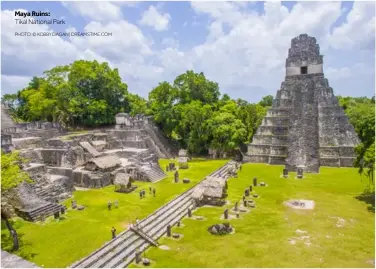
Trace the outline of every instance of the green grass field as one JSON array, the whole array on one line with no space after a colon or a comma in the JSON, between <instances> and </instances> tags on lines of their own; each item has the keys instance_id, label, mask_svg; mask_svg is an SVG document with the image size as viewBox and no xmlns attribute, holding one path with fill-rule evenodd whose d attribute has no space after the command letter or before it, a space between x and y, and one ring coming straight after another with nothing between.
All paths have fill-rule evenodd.
<instances>
[{"instance_id":1,"label":"green grass field","mask_svg":"<svg viewBox=\"0 0 376 269\"><path fill-rule=\"evenodd\" d=\"M227 162L226 160L219 160L209 161L195 160L189 163L189 169L179 171L180 179L189 178L192 182L188 184L181 183L177 184L173 183L173 172L168 172L168 178L154 184L137 182L134 184L139 186L133 193L127 194L114 193L114 186L109 186L105 188L96 190L74 191L74 197L79 205L86 205L85 211L77 211L69 209L62 220L56 221L51 217L44 223L31 223L16 219L14 225L20 236L21 242L21 248L16 254L44 267L66 267L89 254L111 239L111 229L113 225L119 233L126 229L128 223L135 222L136 218L142 219L184 191ZM12 245L6 226L2 225L2 249L10 251ZM115 200L119 200L119 207L108 212L107 203ZM141 200L138 191L144 188L147 192L146 198ZM149 194L149 185L156 189L156 198ZM160 160L161 166L164 170L169 160ZM70 208L70 199L64 203Z\"/></svg>"},{"instance_id":2,"label":"green grass field","mask_svg":"<svg viewBox=\"0 0 376 269\"><path fill-rule=\"evenodd\" d=\"M375 248L374 214L366 203L355 198L364 192L365 186L355 168L321 168L320 174L306 174L303 180L294 180L295 174L288 179L280 178L283 166L270 166L262 164L244 164L238 178L230 179L228 183L229 204L223 207L203 207L194 211L194 215L204 216L207 220L201 221L186 218L182 220L183 227L173 227L173 231L184 235L180 240L164 237L159 240L160 245L167 245L171 250L164 250L153 247L146 251L145 256L151 260L153 267L314 267L373 267ZM212 225L225 222L220 218L225 208L232 209L236 201L241 201L244 189L252 183L253 177L258 177L259 181L265 181L269 187L256 187L256 192L261 196L255 199L257 207L248 213L241 213L240 218L228 220L235 229L236 233L224 236L215 236L208 233L207 228ZM314 210L295 210L285 206L283 202L290 199L301 199L314 200L316 204Z\"/></svg>"}]
</instances>

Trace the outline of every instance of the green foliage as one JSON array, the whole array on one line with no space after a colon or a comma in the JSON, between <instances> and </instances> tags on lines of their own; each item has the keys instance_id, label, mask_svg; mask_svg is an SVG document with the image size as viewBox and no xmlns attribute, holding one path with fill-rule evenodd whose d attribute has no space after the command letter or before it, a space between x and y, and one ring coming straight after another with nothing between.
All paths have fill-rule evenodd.
<instances>
[{"instance_id":1,"label":"green foliage","mask_svg":"<svg viewBox=\"0 0 376 269\"><path fill-rule=\"evenodd\" d=\"M261 101L258 104L264 107L271 107L272 105L273 97L272 95L268 95L268 96L263 97Z\"/></svg>"},{"instance_id":2,"label":"green foliage","mask_svg":"<svg viewBox=\"0 0 376 269\"><path fill-rule=\"evenodd\" d=\"M260 124L263 117L266 113L267 108L260 105L251 104L241 99L234 101L226 93L219 100L219 91L217 83L212 82L206 79L203 73L197 74L190 71L178 76L172 86L167 82L162 82L149 93L149 101L150 113L153 115L156 122L169 138L179 141L181 147L187 148L190 153L199 154L207 153L208 149L211 148L228 153L232 151L250 140Z\"/></svg>"},{"instance_id":3,"label":"green foliage","mask_svg":"<svg viewBox=\"0 0 376 269\"><path fill-rule=\"evenodd\" d=\"M369 178L372 186L374 182L375 162L375 111L374 98L372 99L365 97L360 97L356 98L352 97L341 97L341 95L338 99L340 104L344 109L351 123L354 127L361 141L361 143L357 146L356 150L357 156L355 163L355 167L359 167L359 173L364 174Z\"/></svg>"},{"instance_id":4,"label":"green foliage","mask_svg":"<svg viewBox=\"0 0 376 269\"><path fill-rule=\"evenodd\" d=\"M80 60L66 66L58 66L45 72L43 78L34 77L26 88L18 92L17 99L19 105L17 109L17 116L27 121L43 120L59 122L63 126L74 126L78 125L91 126L105 125L114 123L114 115L119 112L129 112L132 114L143 113L147 112L146 107L146 101L136 95L132 95L128 94L128 88L126 84L122 82L117 69L111 69L107 63L102 63Z\"/></svg>"},{"instance_id":5,"label":"green foliage","mask_svg":"<svg viewBox=\"0 0 376 269\"><path fill-rule=\"evenodd\" d=\"M281 180L279 176L284 166L260 164L244 164L238 178L228 180L228 203L221 207L202 207L195 210L195 215L202 216L206 219L199 223L195 220L187 218L182 219L184 226L172 228L172 233L184 234L183 240L175 240L165 237L159 238L160 245L167 245L171 248L169 252L158 248L149 248L144 255L151 260L156 262L150 265L154 268L236 268L240 267L265 268L311 268L354 267L358 268L373 267L366 262L374 260L375 246L374 242L375 230L374 226L375 216L368 207L366 203L354 197L361 193L365 186L354 168L321 168L319 174L306 174L304 181L294 180ZM220 219L225 209L232 211L236 202L240 204L245 188L249 187L253 177L257 177L268 183L270 187L257 188L258 198L256 202L257 207L249 212L238 211L240 218L231 218L227 220L236 231L225 238L213 236L207 230L211 225L221 223ZM283 202L293 199L298 199L302 197L308 200L314 200L317 206L314 210L292 210L285 206ZM138 268L138 265L132 264L129 268ZM340 222L345 227L337 227Z\"/></svg>"},{"instance_id":6,"label":"green foliage","mask_svg":"<svg viewBox=\"0 0 376 269\"><path fill-rule=\"evenodd\" d=\"M18 152L12 152L7 154L1 151L1 191L3 192L8 190L17 186L24 181L31 181L27 173L23 171L20 167L20 165L24 160L19 156Z\"/></svg>"}]
</instances>

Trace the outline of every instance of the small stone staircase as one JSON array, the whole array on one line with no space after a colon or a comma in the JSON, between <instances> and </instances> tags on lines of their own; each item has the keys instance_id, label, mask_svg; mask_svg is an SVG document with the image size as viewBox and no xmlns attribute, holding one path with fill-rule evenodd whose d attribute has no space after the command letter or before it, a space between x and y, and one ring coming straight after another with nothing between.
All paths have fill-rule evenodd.
<instances>
[{"instance_id":1,"label":"small stone staircase","mask_svg":"<svg viewBox=\"0 0 376 269\"><path fill-rule=\"evenodd\" d=\"M143 165L142 170L146 175L152 183L156 182L160 180L161 180L166 177L166 175L160 167L156 165L153 165L155 166L148 168L150 169L144 167Z\"/></svg>"},{"instance_id":2,"label":"small stone staircase","mask_svg":"<svg viewBox=\"0 0 376 269\"><path fill-rule=\"evenodd\" d=\"M28 211L20 209L16 209L16 213L23 218L28 221L32 221L32 222L36 221L41 220L42 216L47 217L53 215L58 212L60 212L62 208L66 209L66 206L63 206L59 204L48 202L43 205L37 208L30 211Z\"/></svg>"}]
</instances>

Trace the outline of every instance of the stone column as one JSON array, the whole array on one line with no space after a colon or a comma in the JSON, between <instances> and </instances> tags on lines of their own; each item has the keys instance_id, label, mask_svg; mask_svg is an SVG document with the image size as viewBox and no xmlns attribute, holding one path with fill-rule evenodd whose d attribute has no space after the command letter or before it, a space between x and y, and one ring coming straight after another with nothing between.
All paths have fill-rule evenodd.
<instances>
[{"instance_id":1,"label":"stone column","mask_svg":"<svg viewBox=\"0 0 376 269\"><path fill-rule=\"evenodd\" d=\"M284 169L283 170L283 177L286 178L288 177L288 169L286 168Z\"/></svg>"},{"instance_id":2,"label":"stone column","mask_svg":"<svg viewBox=\"0 0 376 269\"><path fill-rule=\"evenodd\" d=\"M181 225L180 221L177 222L177 227L180 227Z\"/></svg>"},{"instance_id":3,"label":"stone column","mask_svg":"<svg viewBox=\"0 0 376 269\"><path fill-rule=\"evenodd\" d=\"M238 202L236 202L235 205L234 210L237 211L238 211Z\"/></svg>"},{"instance_id":4,"label":"stone column","mask_svg":"<svg viewBox=\"0 0 376 269\"><path fill-rule=\"evenodd\" d=\"M253 180L253 185L256 186L257 186L257 180L256 176Z\"/></svg>"},{"instance_id":5,"label":"stone column","mask_svg":"<svg viewBox=\"0 0 376 269\"><path fill-rule=\"evenodd\" d=\"M243 202L244 207L247 207L247 200L244 199Z\"/></svg>"},{"instance_id":6,"label":"stone column","mask_svg":"<svg viewBox=\"0 0 376 269\"><path fill-rule=\"evenodd\" d=\"M54 218L57 219L59 219L60 215L60 212L55 212L54 214Z\"/></svg>"},{"instance_id":7,"label":"stone column","mask_svg":"<svg viewBox=\"0 0 376 269\"><path fill-rule=\"evenodd\" d=\"M171 226L169 225L167 225L166 231L166 235L169 237L171 237Z\"/></svg>"},{"instance_id":8,"label":"stone column","mask_svg":"<svg viewBox=\"0 0 376 269\"><path fill-rule=\"evenodd\" d=\"M135 253L135 260L136 264L140 263L142 259L141 258L141 254L142 254L140 250L139 252L138 248Z\"/></svg>"},{"instance_id":9,"label":"stone column","mask_svg":"<svg viewBox=\"0 0 376 269\"><path fill-rule=\"evenodd\" d=\"M249 187L249 191L252 192L253 188L253 185L250 185Z\"/></svg>"},{"instance_id":10,"label":"stone column","mask_svg":"<svg viewBox=\"0 0 376 269\"><path fill-rule=\"evenodd\" d=\"M301 179L302 177L303 179L303 169L302 168L298 168L297 171L297 178Z\"/></svg>"},{"instance_id":11,"label":"stone column","mask_svg":"<svg viewBox=\"0 0 376 269\"><path fill-rule=\"evenodd\" d=\"M244 194L246 197L250 195L249 189L245 189L245 193Z\"/></svg>"},{"instance_id":12,"label":"stone column","mask_svg":"<svg viewBox=\"0 0 376 269\"><path fill-rule=\"evenodd\" d=\"M63 206L60 210L61 214L65 214L65 208Z\"/></svg>"},{"instance_id":13,"label":"stone column","mask_svg":"<svg viewBox=\"0 0 376 269\"><path fill-rule=\"evenodd\" d=\"M224 212L224 219L228 219L228 210L227 208Z\"/></svg>"}]
</instances>

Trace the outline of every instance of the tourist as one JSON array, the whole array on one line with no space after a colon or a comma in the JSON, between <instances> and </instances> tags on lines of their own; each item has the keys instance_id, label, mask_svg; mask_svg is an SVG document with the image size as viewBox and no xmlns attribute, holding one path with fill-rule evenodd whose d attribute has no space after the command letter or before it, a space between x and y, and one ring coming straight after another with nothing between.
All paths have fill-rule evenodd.
<instances>
[{"instance_id":1,"label":"tourist","mask_svg":"<svg viewBox=\"0 0 376 269\"><path fill-rule=\"evenodd\" d=\"M149 162L151 167L152 167L152 162Z\"/></svg>"},{"instance_id":2,"label":"tourist","mask_svg":"<svg viewBox=\"0 0 376 269\"><path fill-rule=\"evenodd\" d=\"M118 202L117 199L114 203L115 208L118 208Z\"/></svg>"},{"instance_id":3,"label":"tourist","mask_svg":"<svg viewBox=\"0 0 376 269\"><path fill-rule=\"evenodd\" d=\"M108 203L108 209L110 212L112 204L110 200Z\"/></svg>"},{"instance_id":4,"label":"tourist","mask_svg":"<svg viewBox=\"0 0 376 269\"><path fill-rule=\"evenodd\" d=\"M153 195L155 198L156 194L156 189L154 187L153 191Z\"/></svg>"},{"instance_id":5,"label":"tourist","mask_svg":"<svg viewBox=\"0 0 376 269\"><path fill-rule=\"evenodd\" d=\"M111 230L112 235L112 239L116 238L116 230L113 226Z\"/></svg>"},{"instance_id":6,"label":"tourist","mask_svg":"<svg viewBox=\"0 0 376 269\"><path fill-rule=\"evenodd\" d=\"M138 226L139 222L138 217L136 220L136 226Z\"/></svg>"},{"instance_id":7,"label":"tourist","mask_svg":"<svg viewBox=\"0 0 376 269\"><path fill-rule=\"evenodd\" d=\"M142 199L142 191L140 189L139 196L140 194L140 199Z\"/></svg>"},{"instance_id":8,"label":"tourist","mask_svg":"<svg viewBox=\"0 0 376 269\"><path fill-rule=\"evenodd\" d=\"M149 192L151 195L152 191L152 187L149 187Z\"/></svg>"}]
</instances>

